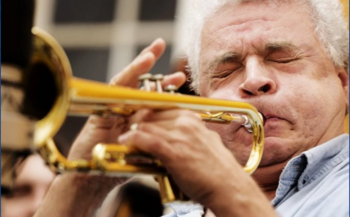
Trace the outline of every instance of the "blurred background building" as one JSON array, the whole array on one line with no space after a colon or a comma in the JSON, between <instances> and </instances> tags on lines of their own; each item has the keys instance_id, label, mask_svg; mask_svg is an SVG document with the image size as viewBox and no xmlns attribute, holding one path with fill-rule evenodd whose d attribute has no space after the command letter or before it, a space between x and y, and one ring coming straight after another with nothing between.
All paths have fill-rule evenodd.
<instances>
[{"instance_id":1,"label":"blurred background building","mask_svg":"<svg viewBox=\"0 0 350 217\"><path fill-rule=\"evenodd\" d=\"M182 19L179 18L186 8L186 0L88 0L37 0L35 24L50 33L63 47L70 61L74 76L98 81L107 82L117 73L130 63L144 47L148 46L152 41L159 37L163 38L167 44L167 49L156 65L150 72L154 74L167 74L182 67L178 57L182 56L180 44L181 38L181 33L178 29ZM68 117L64 125L61 129L57 136L63 144L70 144L76 136L79 130L87 118L75 117Z\"/></svg>"},{"instance_id":2,"label":"blurred background building","mask_svg":"<svg viewBox=\"0 0 350 217\"><path fill-rule=\"evenodd\" d=\"M35 24L53 35L64 48L70 60L74 76L99 81L106 82L131 62L140 51L158 37L162 37L167 42L167 48L164 54L152 70L152 74L167 74L179 70L184 70L183 51L181 26L185 19L184 15L188 9L188 0L37 0ZM57 136L62 144L71 144L86 119L79 117L68 117ZM344 13L348 18L349 8L349 0L340 0L344 6ZM344 125L347 133L349 130L349 120L347 117ZM188 92L187 87L181 92Z\"/></svg>"}]
</instances>

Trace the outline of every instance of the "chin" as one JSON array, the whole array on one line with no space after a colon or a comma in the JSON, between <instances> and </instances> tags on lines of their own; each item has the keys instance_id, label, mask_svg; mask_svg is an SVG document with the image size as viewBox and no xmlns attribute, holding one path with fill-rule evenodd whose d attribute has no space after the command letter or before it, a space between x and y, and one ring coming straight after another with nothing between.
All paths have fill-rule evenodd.
<instances>
[{"instance_id":1,"label":"chin","mask_svg":"<svg viewBox=\"0 0 350 217\"><path fill-rule=\"evenodd\" d=\"M262 159L260 165L261 167L278 164L289 161L295 153L295 149L293 148L293 144L295 144L295 140L291 140L290 138L286 138L277 136L269 136L264 138L264 147ZM246 132L242 127L241 129L234 133L234 138L230 137L229 134L224 134L222 138L229 138L231 139L222 139L226 147L231 150L234 155L236 159L242 166L246 164L251 152L252 140L252 135Z\"/></svg>"},{"instance_id":2,"label":"chin","mask_svg":"<svg viewBox=\"0 0 350 217\"><path fill-rule=\"evenodd\" d=\"M285 141L283 138L275 137L269 137L265 138L263 156L260 165L261 167L268 166L278 164L289 161L293 156L294 152L293 153L292 147L289 142Z\"/></svg>"}]
</instances>

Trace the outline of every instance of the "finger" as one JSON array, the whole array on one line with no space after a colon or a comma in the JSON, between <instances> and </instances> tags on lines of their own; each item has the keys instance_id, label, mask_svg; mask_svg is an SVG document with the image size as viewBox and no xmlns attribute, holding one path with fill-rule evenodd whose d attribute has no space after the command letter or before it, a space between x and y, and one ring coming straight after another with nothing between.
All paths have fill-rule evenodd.
<instances>
[{"instance_id":1,"label":"finger","mask_svg":"<svg viewBox=\"0 0 350 217\"><path fill-rule=\"evenodd\" d=\"M177 72L169 75L165 75L161 83L163 89L165 89L166 86L170 85L174 85L177 87L179 87L185 83L186 79L186 77L184 73L182 72ZM152 91L156 91L156 86L155 82L153 82L149 84L151 92ZM145 90L145 87L141 87L140 90Z\"/></svg>"},{"instance_id":2,"label":"finger","mask_svg":"<svg viewBox=\"0 0 350 217\"><path fill-rule=\"evenodd\" d=\"M168 137L169 133L169 131L174 129L174 120L164 120L166 121L148 122L142 122L138 123L138 125L137 129L154 135L159 135L157 134L164 135L162 134L166 135L163 137L167 138L167 140L168 142L170 138Z\"/></svg>"},{"instance_id":3,"label":"finger","mask_svg":"<svg viewBox=\"0 0 350 217\"><path fill-rule=\"evenodd\" d=\"M137 130L135 131L129 131L126 133L118 137L118 142L121 144L125 144L131 147L146 153L148 153L160 159L161 160L167 158L166 155L167 156L171 155L172 151L171 146L166 140L161 137L156 137L153 135L143 131Z\"/></svg>"},{"instance_id":4,"label":"finger","mask_svg":"<svg viewBox=\"0 0 350 217\"><path fill-rule=\"evenodd\" d=\"M152 110L148 109L141 109L139 110L129 118L129 120L128 129L129 129L131 125L135 123L139 123L145 121L149 116L153 114Z\"/></svg>"},{"instance_id":5,"label":"finger","mask_svg":"<svg viewBox=\"0 0 350 217\"><path fill-rule=\"evenodd\" d=\"M186 77L184 73L182 72L175 72L175 73L168 75L165 76L162 82L162 87L164 88L169 85L176 85L174 86L179 87L181 86L185 83L186 79Z\"/></svg>"},{"instance_id":6,"label":"finger","mask_svg":"<svg viewBox=\"0 0 350 217\"><path fill-rule=\"evenodd\" d=\"M138 126L137 129L140 130L151 133L152 132L148 130L153 128L154 125L157 128L168 131L176 131L179 124L177 123L180 122L178 119L169 119L167 120L156 121L148 122L138 122ZM186 123L191 122L187 120L189 119L188 118L184 118L186 119Z\"/></svg>"},{"instance_id":7,"label":"finger","mask_svg":"<svg viewBox=\"0 0 350 217\"><path fill-rule=\"evenodd\" d=\"M200 114L197 113L193 111L182 109L168 109L170 110L165 110L161 111L153 112L149 114L148 115L145 119L142 120L150 122L159 121L163 121L176 119L180 117L183 117L189 119L193 119L198 121L202 121Z\"/></svg>"},{"instance_id":8,"label":"finger","mask_svg":"<svg viewBox=\"0 0 350 217\"><path fill-rule=\"evenodd\" d=\"M150 134L154 136L154 137L161 138L168 142L168 143L172 145L173 148L177 148L173 145L175 144L179 144L184 142L178 142L184 140L189 141L194 132L199 131L201 131L195 123L191 123L184 125L180 126L176 124L175 123L176 120L168 120L170 121L150 122L152 123L145 122L139 123L137 129L138 131L142 131ZM182 130L186 128L187 129L185 133L189 133L186 136ZM189 137L187 136L190 135ZM186 138L188 139L183 139Z\"/></svg>"},{"instance_id":9,"label":"finger","mask_svg":"<svg viewBox=\"0 0 350 217\"><path fill-rule=\"evenodd\" d=\"M139 85L138 77L143 74L149 72L154 65L156 61L154 54L150 52L149 52L138 58L137 58L130 64L119 73L112 78L110 82L110 85L116 85L137 88Z\"/></svg>"},{"instance_id":10,"label":"finger","mask_svg":"<svg viewBox=\"0 0 350 217\"><path fill-rule=\"evenodd\" d=\"M125 118L119 117L103 117L95 115L92 115L88 118L87 123L95 127L93 128L109 130L113 129L116 125L121 125L126 123Z\"/></svg>"},{"instance_id":11,"label":"finger","mask_svg":"<svg viewBox=\"0 0 350 217\"><path fill-rule=\"evenodd\" d=\"M144 122L139 123L137 129L139 131L145 132L150 134L158 138L158 137L162 138L169 143L173 143L171 142L174 141L179 137L175 131L172 131L170 134L170 129L173 129L170 127L172 125L172 121L165 121L168 123L162 122L163 123L154 122L150 123Z\"/></svg>"},{"instance_id":12,"label":"finger","mask_svg":"<svg viewBox=\"0 0 350 217\"><path fill-rule=\"evenodd\" d=\"M164 122L162 126L167 124L167 121L172 121L174 122L181 117L182 118L188 120L186 121L190 121L190 119L192 119L199 122L204 125L202 121L201 117L199 114L189 110L181 109L172 109L160 111L155 111L151 109L145 108L141 108L143 109L140 109L133 115L129 118L129 126L135 123L148 122L157 122L161 123Z\"/></svg>"},{"instance_id":13,"label":"finger","mask_svg":"<svg viewBox=\"0 0 350 217\"><path fill-rule=\"evenodd\" d=\"M133 62L126 67L119 73L112 78L110 84L113 85L117 85L134 87L138 87L138 80L134 79L141 75L148 72L153 67L155 63L164 52L166 46L164 40L160 39L156 39L151 45L146 48L135 58Z\"/></svg>"},{"instance_id":14,"label":"finger","mask_svg":"<svg viewBox=\"0 0 350 217\"><path fill-rule=\"evenodd\" d=\"M162 38L158 38L152 42L152 44L142 50L138 57L143 55L144 54L148 52L152 52L155 56L156 60L158 60L163 53L164 53L166 45L164 40Z\"/></svg>"}]
</instances>

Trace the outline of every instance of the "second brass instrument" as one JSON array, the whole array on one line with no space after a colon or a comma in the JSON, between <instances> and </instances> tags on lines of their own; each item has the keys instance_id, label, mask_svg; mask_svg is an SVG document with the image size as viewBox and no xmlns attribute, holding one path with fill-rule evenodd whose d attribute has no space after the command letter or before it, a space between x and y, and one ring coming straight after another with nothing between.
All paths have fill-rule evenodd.
<instances>
[{"instance_id":1,"label":"second brass instrument","mask_svg":"<svg viewBox=\"0 0 350 217\"><path fill-rule=\"evenodd\" d=\"M40 153L52 169L57 172L72 171L101 173L109 175L126 176L137 174L148 174L156 176L160 185L161 196L164 203L171 201L184 199L182 193L174 190L174 186L168 178L166 171L159 160L151 156L131 150L125 146L116 144L97 144L92 152L92 160L85 159L70 161L61 155L53 142L52 138L61 126L67 115L86 115L95 114L104 116L123 115L127 116L142 108L161 110L179 108L191 110L200 114L203 120L226 123L237 122L246 128L252 134L252 148L250 156L243 169L251 175L258 166L262 157L264 140L263 121L258 112L252 105L245 103L174 94L150 92L115 86L109 86L105 84L72 77L71 69L68 59L60 45L48 34L37 28L33 28L34 42L33 60L31 69L35 74L35 70L43 69L50 73L54 82L53 88L56 96L53 106L49 114L37 123L35 137L35 141Z\"/></svg>"}]
</instances>

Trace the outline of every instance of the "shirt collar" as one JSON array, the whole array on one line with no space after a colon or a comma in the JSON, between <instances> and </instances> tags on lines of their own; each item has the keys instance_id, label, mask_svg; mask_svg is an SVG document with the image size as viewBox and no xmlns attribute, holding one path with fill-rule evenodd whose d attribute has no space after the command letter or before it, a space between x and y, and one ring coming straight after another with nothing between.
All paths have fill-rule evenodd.
<instances>
[{"instance_id":1,"label":"shirt collar","mask_svg":"<svg viewBox=\"0 0 350 217\"><path fill-rule=\"evenodd\" d=\"M281 201L285 196L293 187L297 187L297 190L299 190L307 185L322 175L329 172L333 167L341 162L348 157L349 153L349 134L344 134L330 140L323 144L315 147L304 152L299 155L288 162L280 177L278 189L277 189L275 198L272 202L273 205L275 205ZM333 157L337 155L337 157Z\"/></svg>"},{"instance_id":2,"label":"shirt collar","mask_svg":"<svg viewBox=\"0 0 350 217\"><path fill-rule=\"evenodd\" d=\"M298 181L298 188L300 189L324 174L329 172L336 165L343 161L348 156L349 152L349 134L343 134L321 145L309 150L301 154L306 157L307 161L306 167L300 177ZM339 156L335 158L336 154Z\"/></svg>"}]
</instances>

